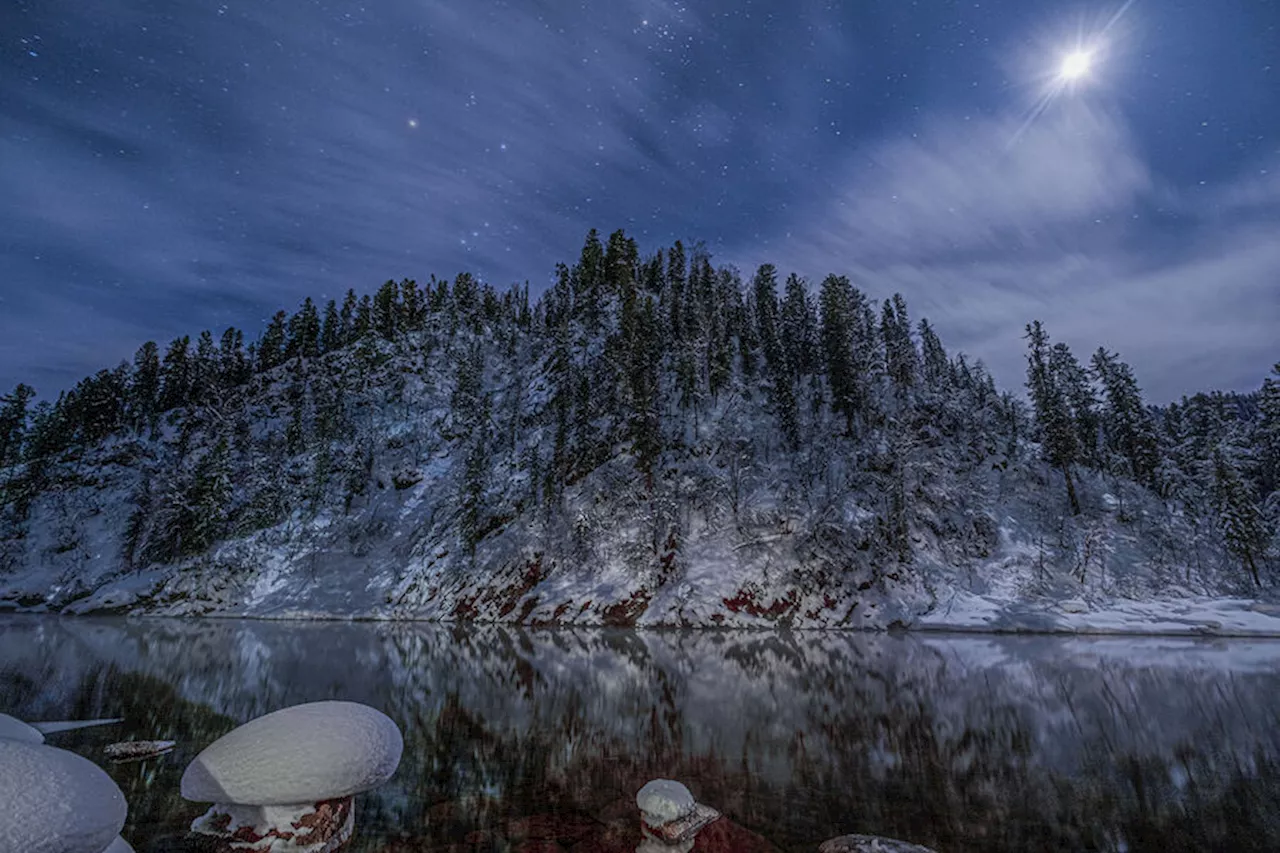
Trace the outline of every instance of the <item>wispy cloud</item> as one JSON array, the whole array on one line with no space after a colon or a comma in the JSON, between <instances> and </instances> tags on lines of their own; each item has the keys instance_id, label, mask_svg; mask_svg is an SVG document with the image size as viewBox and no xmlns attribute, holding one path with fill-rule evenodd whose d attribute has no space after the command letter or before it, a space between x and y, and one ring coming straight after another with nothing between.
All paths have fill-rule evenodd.
<instances>
[{"instance_id":1,"label":"wispy cloud","mask_svg":"<svg viewBox=\"0 0 1280 853\"><path fill-rule=\"evenodd\" d=\"M895 138L856 153L833 193L815 205L790 229L795 238L777 241L786 262L814 277L833 271L850 272L873 296L902 291L919 314L928 314L949 341L984 360L1006 387L1020 387L1024 368L1022 329L1032 319L1042 319L1056 339L1068 341L1083 358L1099 345L1118 350L1133 363L1152 400L1163 401L1210 387L1254 388L1279 354L1275 329L1280 328L1280 244L1274 227L1280 212L1280 183L1260 169L1226 186L1186 190L1170 185L1149 169L1120 115L1079 102L1048 113L1010 146L1017 120L937 120L905 138Z\"/></svg>"}]
</instances>

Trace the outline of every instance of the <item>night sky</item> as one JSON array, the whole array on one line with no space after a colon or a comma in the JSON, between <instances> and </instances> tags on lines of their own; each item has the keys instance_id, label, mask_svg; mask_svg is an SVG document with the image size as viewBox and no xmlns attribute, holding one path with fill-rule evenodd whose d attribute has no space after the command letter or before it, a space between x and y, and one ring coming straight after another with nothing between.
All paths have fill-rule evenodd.
<instances>
[{"instance_id":1,"label":"night sky","mask_svg":"<svg viewBox=\"0 0 1280 853\"><path fill-rule=\"evenodd\" d=\"M48 395L131 355L142 341L238 325L254 338L274 310L399 278L474 272L501 287L527 280L538 293L559 261L574 261L587 228L626 229L647 253L682 237L749 274L764 260L818 282L827 272L845 273L874 298L902 291L916 319L927 314L949 345L986 360L1004 388L1023 386L1023 325L1038 317L1083 360L1100 344L1122 353L1155 403L1206 388L1252 390L1280 357L1280 3L1275 0L1169 0L1082 4L1028 0L601 2L206 0L3 0L0 4L0 391L22 379ZM1065 54L1085 50L1092 67L1069 84L1060 73Z\"/></svg>"}]
</instances>

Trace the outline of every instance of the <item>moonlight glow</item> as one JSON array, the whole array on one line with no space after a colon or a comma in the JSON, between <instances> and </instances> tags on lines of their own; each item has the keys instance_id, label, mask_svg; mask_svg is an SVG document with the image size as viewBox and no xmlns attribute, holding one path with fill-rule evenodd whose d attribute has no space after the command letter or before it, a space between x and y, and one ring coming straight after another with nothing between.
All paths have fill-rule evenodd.
<instances>
[{"instance_id":1,"label":"moonlight glow","mask_svg":"<svg viewBox=\"0 0 1280 853\"><path fill-rule=\"evenodd\" d=\"M1068 54L1063 58L1059 73L1062 80L1067 81L1073 81L1078 80L1087 75L1092 65L1092 57L1089 51L1077 50Z\"/></svg>"}]
</instances>

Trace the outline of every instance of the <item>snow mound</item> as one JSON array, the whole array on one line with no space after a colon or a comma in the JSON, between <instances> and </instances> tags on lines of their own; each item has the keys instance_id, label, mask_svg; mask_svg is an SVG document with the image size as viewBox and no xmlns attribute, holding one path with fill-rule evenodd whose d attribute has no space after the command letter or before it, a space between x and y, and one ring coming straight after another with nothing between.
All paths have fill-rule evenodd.
<instances>
[{"instance_id":1,"label":"snow mound","mask_svg":"<svg viewBox=\"0 0 1280 853\"><path fill-rule=\"evenodd\" d=\"M339 798L373 789L388 780L396 771L403 748L403 738L396 724L379 711L359 703L328 701L292 706L252 720L214 742L196 757L185 771L181 781L181 795L189 801L258 806L302 804Z\"/></svg>"},{"instance_id":2,"label":"snow mound","mask_svg":"<svg viewBox=\"0 0 1280 853\"><path fill-rule=\"evenodd\" d=\"M127 805L121 791L105 772L88 760L69 752L44 745L14 740L0 740L0 801L5 807L0 813L0 850L24 853L101 853L115 843L127 817ZM114 853L126 848L112 848Z\"/></svg>"},{"instance_id":3,"label":"snow mound","mask_svg":"<svg viewBox=\"0 0 1280 853\"><path fill-rule=\"evenodd\" d=\"M0 712L0 739L7 739L36 744L44 743L44 736L40 731L22 721Z\"/></svg>"}]
</instances>

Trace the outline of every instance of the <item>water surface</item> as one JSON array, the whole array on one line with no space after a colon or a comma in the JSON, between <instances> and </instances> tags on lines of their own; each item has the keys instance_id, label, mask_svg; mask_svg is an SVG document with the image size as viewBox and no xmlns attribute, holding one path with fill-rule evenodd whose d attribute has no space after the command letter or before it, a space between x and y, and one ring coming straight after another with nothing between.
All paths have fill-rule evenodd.
<instances>
[{"instance_id":1,"label":"water surface","mask_svg":"<svg viewBox=\"0 0 1280 853\"><path fill-rule=\"evenodd\" d=\"M651 777L677 778L734 822L786 851L812 851L826 838L852 831L892 835L950 851L1088 850L1131 851L1280 850L1280 642L835 634L784 635L728 632L528 631L405 624L73 619L3 616L0 620L0 710L30 720L124 716L121 726L52 735L49 741L103 763L131 802L125 836L140 852L178 849L174 841L203 809L177 796L182 769L200 749L241 722L287 705L324 699L361 701L385 711L405 733L405 756L393 781L359 800L354 851L506 850L551 823L563 850L590 849L606 826L634 828L633 793ZM174 753L142 763L105 765L102 746L128 738L178 740Z\"/></svg>"}]
</instances>

